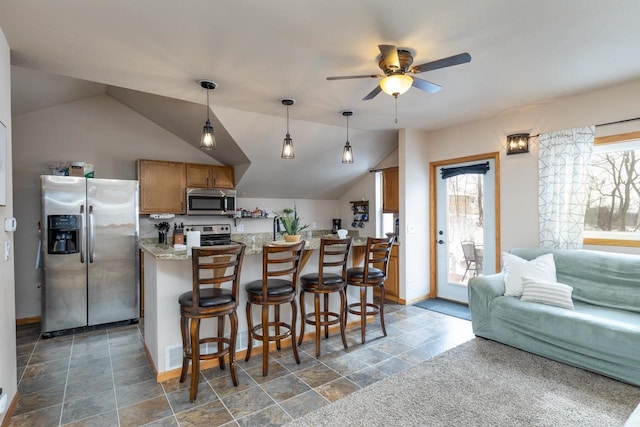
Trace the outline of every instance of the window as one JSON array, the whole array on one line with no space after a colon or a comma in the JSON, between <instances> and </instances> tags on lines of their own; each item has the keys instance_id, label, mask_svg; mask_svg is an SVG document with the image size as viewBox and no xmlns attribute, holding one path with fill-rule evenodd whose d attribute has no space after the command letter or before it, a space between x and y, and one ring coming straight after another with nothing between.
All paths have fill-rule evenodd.
<instances>
[{"instance_id":1,"label":"window","mask_svg":"<svg viewBox=\"0 0 640 427\"><path fill-rule=\"evenodd\" d=\"M640 139L608 144L598 144L597 140L592 157L589 184L589 195L585 216L585 243L590 244L615 245L626 245L635 246L640 243Z\"/></svg>"}]
</instances>

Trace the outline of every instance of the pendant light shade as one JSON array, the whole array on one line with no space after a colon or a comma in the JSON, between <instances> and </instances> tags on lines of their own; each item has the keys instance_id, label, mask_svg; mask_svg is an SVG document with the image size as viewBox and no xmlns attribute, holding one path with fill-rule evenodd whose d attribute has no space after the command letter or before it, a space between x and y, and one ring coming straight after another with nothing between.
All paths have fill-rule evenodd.
<instances>
[{"instance_id":1,"label":"pendant light shade","mask_svg":"<svg viewBox=\"0 0 640 427\"><path fill-rule=\"evenodd\" d=\"M203 89L204 87L207 91L207 119L204 126L200 144L200 149L205 150L216 150L216 144L213 125L212 127L209 116L210 109L209 106L209 91L214 89L217 87L217 83L207 80L198 81Z\"/></svg>"},{"instance_id":2,"label":"pendant light shade","mask_svg":"<svg viewBox=\"0 0 640 427\"><path fill-rule=\"evenodd\" d=\"M352 147L351 146L348 139L349 135L349 117L353 115L353 111L344 111L340 113L347 119L347 124L346 128L347 130L347 134L346 143L343 149L342 160L342 164L352 164L354 160L353 157Z\"/></svg>"},{"instance_id":3,"label":"pendant light shade","mask_svg":"<svg viewBox=\"0 0 640 427\"><path fill-rule=\"evenodd\" d=\"M287 130L286 135L283 141L283 146L282 151L281 158L286 159L294 159L294 152L293 141L290 135L289 130L289 107L295 103L295 100L291 99L281 99L282 104L286 106L287 114Z\"/></svg>"}]
</instances>

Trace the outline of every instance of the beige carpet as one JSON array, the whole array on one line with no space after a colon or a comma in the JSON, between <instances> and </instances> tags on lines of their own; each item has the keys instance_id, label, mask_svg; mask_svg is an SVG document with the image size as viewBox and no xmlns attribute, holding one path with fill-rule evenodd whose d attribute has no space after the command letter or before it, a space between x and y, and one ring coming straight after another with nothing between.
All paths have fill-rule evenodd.
<instances>
[{"instance_id":1,"label":"beige carpet","mask_svg":"<svg viewBox=\"0 0 640 427\"><path fill-rule=\"evenodd\" d=\"M291 426L496 426L621 426L640 402L640 388L559 363L481 338L476 338L421 364L370 386L292 422Z\"/></svg>"}]
</instances>

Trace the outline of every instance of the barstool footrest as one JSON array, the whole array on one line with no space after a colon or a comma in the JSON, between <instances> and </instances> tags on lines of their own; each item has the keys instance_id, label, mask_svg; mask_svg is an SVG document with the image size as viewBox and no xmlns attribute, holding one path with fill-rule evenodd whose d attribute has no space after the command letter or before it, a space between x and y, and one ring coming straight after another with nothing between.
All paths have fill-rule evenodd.
<instances>
[{"instance_id":1,"label":"barstool footrest","mask_svg":"<svg viewBox=\"0 0 640 427\"><path fill-rule=\"evenodd\" d=\"M283 322L268 322L267 327L275 327L284 328L285 332L278 335L268 335L268 341L278 341L287 338L291 336L291 325ZM262 329L262 325L260 324L253 327L251 331L251 338L261 341L263 340Z\"/></svg>"},{"instance_id":2,"label":"barstool footrest","mask_svg":"<svg viewBox=\"0 0 640 427\"><path fill-rule=\"evenodd\" d=\"M366 302L365 307L371 308L373 310L365 310L365 316L374 316L380 314L380 308L377 304L367 303ZM358 315L362 315L362 311L358 309L362 306L358 303L352 303L354 304L349 304L347 308L349 313Z\"/></svg>"},{"instance_id":3,"label":"barstool footrest","mask_svg":"<svg viewBox=\"0 0 640 427\"><path fill-rule=\"evenodd\" d=\"M333 318L326 321L321 319L319 323L321 326L328 326L338 324L340 323L340 314L333 312L322 312L322 311L318 313L321 317L328 316ZM315 312L304 315L306 316L304 320L306 324L312 325L316 324L315 316L316 316Z\"/></svg>"}]
</instances>

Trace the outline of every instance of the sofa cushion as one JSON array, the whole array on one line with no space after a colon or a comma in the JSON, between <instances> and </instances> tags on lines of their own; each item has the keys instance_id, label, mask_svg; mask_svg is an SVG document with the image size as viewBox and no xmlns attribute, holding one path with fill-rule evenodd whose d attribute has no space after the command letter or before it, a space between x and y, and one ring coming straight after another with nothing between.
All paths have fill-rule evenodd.
<instances>
[{"instance_id":1,"label":"sofa cushion","mask_svg":"<svg viewBox=\"0 0 640 427\"><path fill-rule=\"evenodd\" d=\"M536 342L548 344L547 348L556 349L558 351L549 350L543 355L592 370L613 373L622 378L632 375L638 377L640 370L638 363L638 338L640 334L640 314L582 303L574 301L575 310L568 310L550 305L538 304L511 297L502 296L493 299L490 305L494 334L493 338L517 347L533 351L532 345L539 347ZM590 366L585 366L580 359L585 355L591 359Z\"/></svg>"},{"instance_id":2,"label":"sofa cushion","mask_svg":"<svg viewBox=\"0 0 640 427\"><path fill-rule=\"evenodd\" d=\"M568 309L574 309L574 305L571 298L573 288L568 285L556 282L552 282L540 280L528 277L523 277L523 293L521 299L526 301L542 303Z\"/></svg>"},{"instance_id":3,"label":"sofa cushion","mask_svg":"<svg viewBox=\"0 0 640 427\"><path fill-rule=\"evenodd\" d=\"M507 253L503 253L503 268L505 272L505 296L510 296L521 297L523 290L523 276L548 282L556 282L556 269L553 254L544 254L530 261L529 261L518 256Z\"/></svg>"},{"instance_id":4,"label":"sofa cushion","mask_svg":"<svg viewBox=\"0 0 640 427\"><path fill-rule=\"evenodd\" d=\"M572 298L574 302L582 302L603 307L615 308L640 313L640 256L634 255L588 250L577 250L534 248L518 248L509 250L511 254L531 260L543 254L553 253L557 272L557 281L573 286Z\"/></svg>"}]
</instances>

